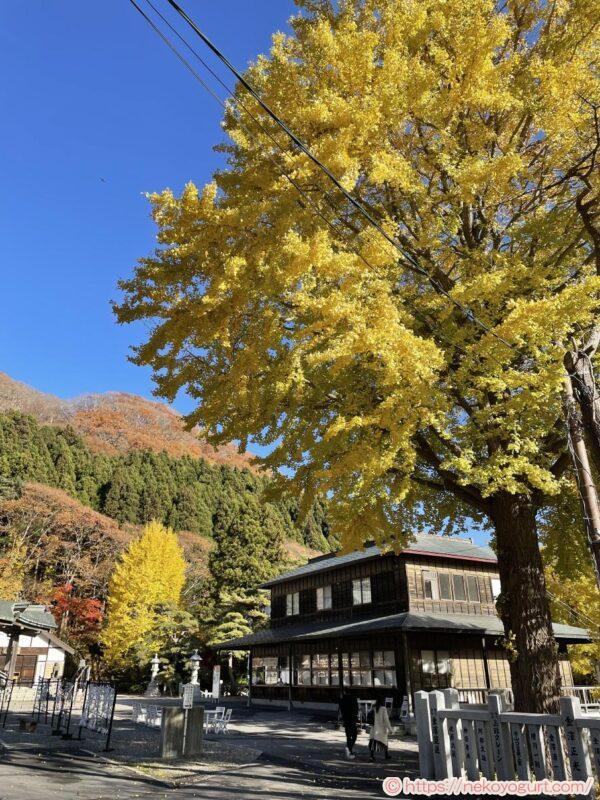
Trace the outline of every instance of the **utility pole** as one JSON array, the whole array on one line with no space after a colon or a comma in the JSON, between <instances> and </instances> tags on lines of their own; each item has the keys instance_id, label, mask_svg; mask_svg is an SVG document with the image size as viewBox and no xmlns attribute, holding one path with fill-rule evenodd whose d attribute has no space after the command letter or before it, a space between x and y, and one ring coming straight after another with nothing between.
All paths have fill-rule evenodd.
<instances>
[{"instance_id":1,"label":"utility pole","mask_svg":"<svg viewBox=\"0 0 600 800\"><path fill-rule=\"evenodd\" d=\"M573 394L580 408L581 421L589 448L591 459L599 473L600 471L600 395L597 390L592 359L600 346L600 326L595 326L580 344L573 341L571 351L566 354L564 363L572 381Z\"/></svg>"},{"instance_id":2,"label":"utility pole","mask_svg":"<svg viewBox=\"0 0 600 800\"><path fill-rule=\"evenodd\" d=\"M584 511L584 518L588 541L592 554L597 583L600 588L600 506L588 456L584 435L584 428L579 408L574 398L572 381L568 371L565 380L565 408L569 439L569 447L573 461L577 483Z\"/></svg>"}]
</instances>

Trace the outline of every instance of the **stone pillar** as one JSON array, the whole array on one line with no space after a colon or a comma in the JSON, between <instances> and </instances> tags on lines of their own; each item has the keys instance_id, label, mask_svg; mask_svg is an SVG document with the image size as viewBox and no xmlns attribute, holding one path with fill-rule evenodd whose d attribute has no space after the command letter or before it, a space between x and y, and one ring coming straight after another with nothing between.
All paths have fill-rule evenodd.
<instances>
[{"instance_id":1,"label":"stone pillar","mask_svg":"<svg viewBox=\"0 0 600 800\"><path fill-rule=\"evenodd\" d=\"M203 745L203 726L204 706L197 706L188 710L185 727L185 731L183 755L186 758L192 758L202 753Z\"/></svg>"},{"instance_id":2,"label":"stone pillar","mask_svg":"<svg viewBox=\"0 0 600 800\"><path fill-rule=\"evenodd\" d=\"M185 713L184 709L180 707L173 708L163 707L162 712L161 737L161 758L168 759L180 758L183 755L185 719Z\"/></svg>"},{"instance_id":3,"label":"stone pillar","mask_svg":"<svg viewBox=\"0 0 600 800\"><path fill-rule=\"evenodd\" d=\"M180 707L165 707L162 711L161 740L161 759L193 758L202 752L204 707L197 706L190 709L184 709Z\"/></svg>"}]
</instances>

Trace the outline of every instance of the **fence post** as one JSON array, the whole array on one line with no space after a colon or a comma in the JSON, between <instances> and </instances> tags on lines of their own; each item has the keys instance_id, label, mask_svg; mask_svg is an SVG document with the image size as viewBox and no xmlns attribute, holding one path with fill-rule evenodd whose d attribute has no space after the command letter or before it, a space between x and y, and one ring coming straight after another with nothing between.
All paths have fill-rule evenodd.
<instances>
[{"instance_id":1,"label":"fence post","mask_svg":"<svg viewBox=\"0 0 600 800\"><path fill-rule=\"evenodd\" d=\"M582 716L580 702L576 697L560 697L560 708L563 728L567 745L567 750L571 768L571 773L573 781L585 781L592 774L588 746L583 731L576 725L576 720Z\"/></svg>"},{"instance_id":2,"label":"fence post","mask_svg":"<svg viewBox=\"0 0 600 800\"><path fill-rule=\"evenodd\" d=\"M484 719L475 719L474 724L477 748L477 753L480 770L484 777L491 781L494 772L492 763L490 738L488 720Z\"/></svg>"},{"instance_id":3,"label":"fence post","mask_svg":"<svg viewBox=\"0 0 600 800\"><path fill-rule=\"evenodd\" d=\"M420 774L421 778L434 778L431 726L429 704L429 696L427 692L423 691L416 691L414 697L414 709L417 732L419 764Z\"/></svg>"},{"instance_id":4,"label":"fence post","mask_svg":"<svg viewBox=\"0 0 600 800\"><path fill-rule=\"evenodd\" d=\"M497 777L501 780L513 780L515 775L508 725L500 721L500 715L503 709L501 697L497 694L489 694L487 703L490 716L490 724L491 742Z\"/></svg>"},{"instance_id":5,"label":"fence post","mask_svg":"<svg viewBox=\"0 0 600 800\"><path fill-rule=\"evenodd\" d=\"M445 709L445 700L444 695L441 691L437 690L430 693L430 708L431 728L434 770L436 778L446 778L451 776L452 766L450 754L450 746L447 725L447 721L439 716L438 712Z\"/></svg>"},{"instance_id":6,"label":"fence post","mask_svg":"<svg viewBox=\"0 0 600 800\"><path fill-rule=\"evenodd\" d=\"M474 724L472 720L462 719L462 739L465 756L465 763L467 778L472 781L479 780L480 776L480 772L477 762Z\"/></svg>"},{"instance_id":7,"label":"fence post","mask_svg":"<svg viewBox=\"0 0 600 800\"><path fill-rule=\"evenodd\" d=\"M526 739L524 730L525 726L520 723L510 723L509 726L511 734L512 746L514 760L519 780L529 781L529 758Z\"/></svg>"},{"instance_id":8,"label":"fence post","mask_svg":"<svg viewBox=\"0 0 600 800\"><path fill-rule=\"evenodd\" d=\"M527 724L527 735L528 735L533 771L535 776L538 780L542 780L547 777L547 773L545 753L544 733L541 724Z\"/></svg>"},{"instance_id":9,"label":"fence post","mask_svg":"<svg viewBox=\"0 0 600 800\"><path fill-rule=\"evenodd\" d=\"M565 766L564 755L559 726L546 726L546 741L550 758L550 762L552 766L553 778L558 781L566 780L567 776Z\"/></svg>"},{"instance_id":10,"label":"fence post","mask_svg":"<svg viewBox=\"0 0 600 800\"><path fill-rule=\"evenodd\" d=\"M464 753L460 727L460 719L447 718L447 725L453 776L462 778L463 774ZM446 709L458 710L460 707L458 691L452 687L444 690Z\"/></svg>"}]
</instances>

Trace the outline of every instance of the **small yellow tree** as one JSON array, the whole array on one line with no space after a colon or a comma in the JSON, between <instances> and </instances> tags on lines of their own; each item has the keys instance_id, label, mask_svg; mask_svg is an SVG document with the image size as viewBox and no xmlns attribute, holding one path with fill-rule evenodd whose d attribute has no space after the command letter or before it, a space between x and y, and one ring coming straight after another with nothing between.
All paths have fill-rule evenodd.
<instances>
[{"instance_id":1,"label":"small yellow tree","mask_svg":"<svg viewBox=\"0 0 600 800\"><path fill-rule=\"evenodd\" d=\"M159 650L164 643L160 641L157 624L161 609L168 607L178 607L185 578L186 563L183 556L183 552L173 531L153 520L145 527L141 537L133 541L123 553L116 565L110 581L108 601L108 620L102 638L105 649L104 657L108 665L114 668L125 667L128 662L128 655L140 649L140 645L148 652Z\"/></svg>"}]
</instances>

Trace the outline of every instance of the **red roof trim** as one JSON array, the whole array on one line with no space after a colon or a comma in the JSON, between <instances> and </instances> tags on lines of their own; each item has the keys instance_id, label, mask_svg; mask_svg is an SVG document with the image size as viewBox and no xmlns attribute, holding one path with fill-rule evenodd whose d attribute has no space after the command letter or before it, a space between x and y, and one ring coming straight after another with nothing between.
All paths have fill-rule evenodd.
<instances>
[{"instance_id":1,"label":"red roof trim","mask_svg":"<svg viewBox=\"0 0 600 800\"><path fill-rule=\"evenodd\" d=\"M426 550L402 549L399 554L406 555L411 555L436 556L441 558L458 560L471 561L494 564L498 563L497 559L491 559L474 556L469 556L462 554L451 554L444 552L435 552Z\"/></svg>"}]
</instances>

